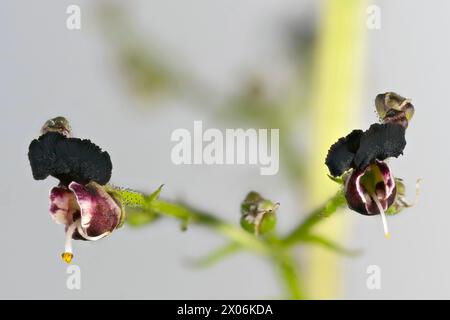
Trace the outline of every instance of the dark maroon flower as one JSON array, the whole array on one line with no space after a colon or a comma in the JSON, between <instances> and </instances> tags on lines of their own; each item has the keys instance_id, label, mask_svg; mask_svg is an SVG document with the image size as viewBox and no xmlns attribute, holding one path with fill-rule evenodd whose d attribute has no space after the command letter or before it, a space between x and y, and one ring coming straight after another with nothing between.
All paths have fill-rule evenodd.
<instances>
[{"instance_id":1,"label":"dark maroon flower","mask_svg":"<svg viewBox=\"0 0 450 320\"><path fill-rule=\"evenodd\" d=\"M344 183L344 192L349 208L363 215L381 215L386 236L389 237L385 213L394 202L396 198L396 182L386 161L389 157L397 157L402 154L406 144L404 123L397 123L393 120L380 124L372 124L367 131L354 130L348 135L339 139L330 149L325 162L329 169L330 174L334 177L343 177Z\"/></svg>"},{"instance_id":2,"label":"dark maroon flower","mask_svg":"<svg viewBox=\"0 0 450 320\"><path fill-rule=\"evenodd\" d=\"M72 245L72 239L94 241L105 237L122 224L124 216L124 212L122 207L104 187L94 182L83 185L76 182L71 182L68 187L60 186L52 188L50 192L50 213L53 219L56 223L65 225L66 235L65 250L63 254L63 259L69 263L73 256Z\"/></svg>"},{"instance_id":3,"label":"dark maroon flower","mask_svg":"<svg viewBox=\"0 0 450 320\"><path fill-rule=\"evenodd\" d=\"M65 225L66 235L65 251L61 257L69 264L73 257L72 246L72 239L94 241L109 235L112 231L121 226L124 219L124 211L122 205L115 199L113 190L106 185L111 178L112 164L108 153L103 151L89 140L84 140L77 138L72 138L70 127L66 119L62 117L57 117L46 122L41 131L42 135L30 143L28 155L34 179L39 180L52 176L59 180L59 184L50 190L50 213L55 222Z\"/></svg>"},{"instance_id":4,"label":"dark maroon flower","mask_svg":"<svg viewBox=\"0 0 450 320\"><path fill-rule=\"evenodd\" d=\"M363 170L356 169L351 172L346 180L345 187L345 194L349 207L353 210L364 215L372 215L379 214L380 212L378 205L373 198L377 199L383 211L386 211L394 202L396 195L396 184L388 165L384 162L377 160L374 163L368 166Z\"/></svg>"}]
</instances>

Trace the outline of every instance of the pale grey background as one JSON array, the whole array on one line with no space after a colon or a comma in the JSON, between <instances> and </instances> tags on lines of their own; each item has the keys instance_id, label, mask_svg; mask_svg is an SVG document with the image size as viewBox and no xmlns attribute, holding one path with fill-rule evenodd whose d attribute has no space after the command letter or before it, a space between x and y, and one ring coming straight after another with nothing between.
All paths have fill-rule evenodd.
<instances>
[{"instance_id":1,"label":"pale grey background","mask_svg":"<svg viewBox=\"0 0 450 320\"><path fill-rule=\"evenodd\" d=\"M102 242L75 244L76 263L82 267L82 291L66 290L66 266L57 258L63 247L63 228L53 223L47 212L48 190L56 181L35 182L32 178L26 154L28 145L46 118L65 114L71 121L77 135L91 138L111 154L114 164L113 180L116 184L149 190L166 183L165 196L188 199L231 220L244 194L250 189L258 189L283 203L280 229L287 230L298 218L294 216L295 196L282 176L262 177L256 167L176 167L170 161L170 134L174 128L191 127L193 119L203 119L210 128L215 122L181 101L171 101L171 107L142 113L127 94L112 67L113 62L91 11L92 1L47 1L0 0L0 133L1 137L0 194L1 229L0 234L0 298L265 298L279 295L279 289L270 266L253 256L238 255L210 269L194 270L186 267L187 258L201 255L222 243L222 239L202 229L182 234L175 222L167 220L148 228L133 230L126 227ZM417 113L408 133L408 146L402 161L392 162L396 175L405 178L410 188L418 176L424 179L419 205L390 221L393 237L390 241L383 241L378 220L349 213L354 225L350 246L364 248L366 253L357 259L345 259L344 298L450 298L449 215L448 210L449 152L448 143L450 46L448 41L450 1L375 1L382 9L382 28L369 32L366 82L363 101L371 102L376 93L392 90L413 98ZM272 27L287 18L307 10L316 11L316 1L241 0L237 1L161 1L130 1L130 11L143 31L157 39L166 51L175 52L187 62L198 77L224 93L233 89L241 71L255 67L264 69L280 55L277 36ZM70 32L65 28L66 8L70 4L80 4L84 22L81 31ZM382 291L366 290L366 266L377 263L382 269ZM361 128L375 120L372 110L368 109L361 122Z\"/></svg>"}]
</instances>

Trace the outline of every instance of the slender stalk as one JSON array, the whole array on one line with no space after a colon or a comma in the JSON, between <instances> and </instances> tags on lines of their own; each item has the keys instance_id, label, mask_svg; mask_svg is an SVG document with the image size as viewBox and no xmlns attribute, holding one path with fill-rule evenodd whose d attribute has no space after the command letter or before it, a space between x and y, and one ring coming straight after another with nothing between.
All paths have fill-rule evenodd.
<instances>
[{"instance_id":1,"label":"slender stalk","mask_svg":"<svg viewBox=\"0 0 450 320\"><path fill-rule=\"evenodd\" d=\"M309 214L307 216L302 222L283 239L284 244L289 246L294 244L302 240L305 235L309 234L312 228L320 222L324 221L340 208L342 208L346 203L343 193L340 191L334 196Z\"/></svg>"},{"instance_id":2,"label":"slender stalk","mask_svg":"<svg viewBox=\"0 0 450 320\"><path fill-rule=\"evenodd\" d=\"M298 266L290 255L277 243L272 243L267 241L263 238L259 238L254 235L250 234L242 229L231 224L224 222L213 216L190 208L184 205L176 204L165 201L155 200L151 203L153 208L158 213L185 220L188 220L193 223L209 227L233 241L231 245L218 252L210 258L216 262L218 258L222 258L224 254L226 255L237 252L242 248L244 248L259 254L270 257L272 262L279 270L280 278L283 282L289 299L302 299L303 297L298 274Z\"/></svg>"},{"instance_id":3,"label":"slender stalk","mask_svg":"<svg viewBox=\"0 0 450 320\"><path fill-rule=\"evenodd\" d=\"M283 258L274 260L274 264L278 271L279 276L284 286L287 298L297 300L305 298L301 285L299 272L299 267L294 260L290 254L285 254Z\"/></svg>"},{"instance_id":4,"label":"slender stalk","mask_svg":"<svg viewBox=\"0 0 450 320\"><path fill-rule=\"evenodd\" d=\"M161 187L150 195L145 195L138 192L126 189L112 188L111 190L127 207L140 210L152 216L156 215L174 218L182 222L183 226L191 224L203 226L224 236L230 240L230 244L220 248L199 261L202 266L212 264L227 256L243 250L249 251L268 258L277 270L288 298L293 299L300 299L304 298L303 282L299 273L299 267L291 253L290 247L302 243L316 243L339 253L348 253L349 251L342 248L330 241L321 237L309 234L314 226L338 210L345 202L343 193L339 192L323 205L309 214L307 218L285 237L280 237L274 233L259 237L249 233L237 226L226 222L213 215L201 211L183 203L176 203L158 199ZM144 224L150 223L153 219L145 220Z\"/></svg>"},{"instance_id":5,"label":"slender stalk","mask_svg":"<svg viewBox=\"0 0 450 320\"><path fill-rule=\"evenodd\" d=\"M161 200L154 200L152 203L152 209L158 213L186 221L193 224L205 225L209 227L245 248L258 254L267 255L271 253L271 251L265 243L253 235L240 228L239 227L223 221L216 217L199 211L184 205L172 203Z\"/></svg>"}]
</instances>

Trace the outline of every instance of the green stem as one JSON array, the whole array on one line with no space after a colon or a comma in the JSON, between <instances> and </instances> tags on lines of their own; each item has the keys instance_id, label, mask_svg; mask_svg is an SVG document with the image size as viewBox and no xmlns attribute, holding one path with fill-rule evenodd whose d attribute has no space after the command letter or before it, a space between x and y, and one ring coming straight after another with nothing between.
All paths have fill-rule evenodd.
<instances>
[{"instance_id":1,"label":"green stem","mask_svg":"<svg viewBox=\"0 0 450 320\"><path fill-rule=\"evenodd\" d=\"M330 199L323 205L318 208L312 212L292 231L285 237L283 241L285 245L290 246L302 240L304 236L308 234L311 229L325 218L329 217L341 207L343 207L346 203L345 198L342 191L339 191Z\"/></svg>"},{"instance_id":2,"label":"green stem","mask_svg":"<svg viewBox=\"0 0 450 320\"><path fill-rule=\"evenodd\" d=\"M210 227L221 234L243 247L258 254L267 255L271 254L271 250L265 242L237 226L227 223L216 217L199 211L184 205L172 203L161 200L154 200L151 207L157 213L186 221L190 223L202 225Z\"/></svg>"},{"instance_id":3,"label":"green stem","mask_svg":"<svg viewBox=\"0 0 450 320\"><path fill-rule=\"evenodd\" d=\"M260 239L238 227L222 221L214 216L197 211L184 205L176 204L160 200L153 200L152 205L153 209L158 213L184 220L188 220L192 223L203 225L210 227L233 241L231 246L225 247L224 251L219 252L219 258L232 253L238 252L242 247L259 254L271 257L274 265L278 267L280 271L280 276L283 281L291 299L301 299L302 297L299 281L297 266L291 256L286 253L281 246L273 245L262 238ZM217 255L212 255L213 261L217 261Z\"/></svg>"},{"instance_id":4,"label":"green stem","mask_svg":"<svg viewBox=\"0 0 450 320\"><path fill-rule=\"evenodd\" d=\"M258 237L233 224L228 223L213 215L206 213L182 203L175 203L158 199L161 187L149 196L131 190L115 188L111 189L126 207L137 208L151 215L167 216L182 221L183 225L193 224L205 226L228 238L232 243L201 260L207 264L216 262L225 256L230 255L244 249L269 258L278 271L280 278L283 282L288 297L292 299L300 299L304 297L299 274L299 267L289 250L294 244L313 242L341 253L347 252L326 239L311 235L310 230L325 217L330 215L346 203L342 190L322 206L312 212L301 224L285 237L281 238L275 234L269 234L264 237Z\"/></svg>"},{"instance_id":5,"label":"green stem","mask_svg":"<svg viewBox=\"0 0 450 320\"><path fill-rule=\"evenodd\" d=\"M277 269L280 279L283 282L287 297L294 300L304 299L305 298L303 294L304 290L302 290L300 280L301 278L299 274L299 267L294 258L289 253L285 251L283 254L278 256L278 258L273 260L273 264Z\"/></svg>"}]
</instances>

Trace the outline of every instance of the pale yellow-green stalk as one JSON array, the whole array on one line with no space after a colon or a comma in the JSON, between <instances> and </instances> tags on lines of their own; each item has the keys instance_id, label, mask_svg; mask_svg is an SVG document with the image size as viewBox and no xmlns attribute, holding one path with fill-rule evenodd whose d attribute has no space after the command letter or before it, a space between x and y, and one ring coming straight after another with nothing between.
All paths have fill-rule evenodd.
<instances>
[{"instance_id":1,"label":"pale yellow-green stalk","mask_svg":"<svg viewBox=\"0 0 450 320\"><path fill-rule=\"evenodd\" d=\"M362 65L364 53L364 37L367 30L365 22L367 5L365 1L357 0L327 0L322 3L321 17L315 59L313 80L312 99L310 107L312 125L311 140L311 151L306 185L309 193L311 207L317 206L336 191L336 184L330 181L327 176L327 169L324 162L329 147L340 137L348 133L356 123L360 108L360 98L362 75ZM335 253L325 250L317 245L309 249L307 270L305 279L308 292L308 298L332 299L340 296L342 274L341 257ZM339 242L344 241L348 233L350 215L335 215L318 225L316 230L320 233Z\"/></svg>"}]
</instances>

